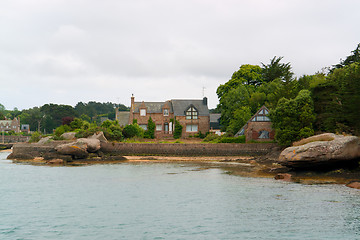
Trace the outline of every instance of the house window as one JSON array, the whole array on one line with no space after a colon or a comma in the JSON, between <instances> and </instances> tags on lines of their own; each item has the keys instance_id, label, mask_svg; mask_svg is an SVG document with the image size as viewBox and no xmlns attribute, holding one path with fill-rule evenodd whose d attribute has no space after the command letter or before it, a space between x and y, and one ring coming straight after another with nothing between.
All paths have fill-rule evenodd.
<instances>
[{"instance_id":1,"label":"house window","mask_svg":"<svg viewBox=\"0 0 360 240\"><path fill-rule=\"evenodd\" d=\"M163 114L165 116L169 116L169 109L164 109Z\"/></svg>"},{"instance_id":2,"label":"house window","mask_svg":"<svg viewBox=\"0 0 360 240\"><path fill-rule=\"evenodd\" d=\"M186 112L186 119L198 119L198 114L197 110L193 107L190 107Z\"/></svg>"},{"instance_id":3,"label":"house window","mask_svg":"<svg viewBox=\"0 0 360 240\"><path fill-rule=\"evenodd\" d=\"M156 131L162 131L162 125L161 124L157 124L156 127Z\"/></svg>"},{"instance_id":4,"label":"house window","mask_svg":"<svg viewBox=\"0 0 360 240\"><path fill-rule=\"evenodd\" d=\"M258 138L261 139L269 139L270 137L269 136L269 132L265 130L261 131L260 130Z\"/></svg>"},{"instance_id":5,"label":"house window","mask_svg":"<svg viewBox=\"0 0 360 240\"><path fill-rule=\"evenodd\" d=\"M197 132L198 130L198 125L186 125L186 132Z\"/></svg>"},{"instance_id":6,"label":"house window","mask_svg":"<svg viewBox=\"0 0 360 240\"><path fill-rule=\"evenodd\" d=\"M140 116L146 116L146 109L140 109Z\"/></svg>"},{"instance_id":7,"label":"house window","mask_svg":"<svg viewBox=\"0 0 360 240\"><path fill-rule=\"evenodd\" d=\"M147 130L147 125L145 124L140 124L139 126L145 130Z\"/></svg>"},{"instance_id":8,"label":"house window","mask_svg":"<svg viewBox=\"0 0 360 240\"><path fill-rule=\"evenodd\" d=\"M266 116L256 116L250 121L255 122L270 122L270 119Z\"/></svg>"},{"instance_id":9,"label":"house window","mask_svg":"<svg viewBox=\"0 0 360 240\"><path fill-rule=\"evenodd\" d=\"M245 133L245 129L243 127L240 132L239 131L238 135L244 135Z\"/></svg>"},{"instance_id":10,"label":"house window","mask_svg":"<svg viewBox=\"0 0 360 240\"><path fill-rule=\"evenodd\" d=\"M165 132L169 132L169 123L164 123L164 130Z\"/></svg>"}]
</instances>

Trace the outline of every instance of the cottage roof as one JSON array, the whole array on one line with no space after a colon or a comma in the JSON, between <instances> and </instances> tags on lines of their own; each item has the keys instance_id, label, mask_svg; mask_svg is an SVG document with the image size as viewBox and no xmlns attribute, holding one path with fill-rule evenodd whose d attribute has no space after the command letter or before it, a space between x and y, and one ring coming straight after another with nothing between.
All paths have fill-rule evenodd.
<instances>
[{"instance_id":1,"label":"cottage roof","mask_svg":"<svg viewBox=\"0 0 360 240\"><path fill-rule=\"evenodd\" d=\"M246 128L249 122L270 122L270 120L267 116L269 112L269 109L264 106L262 106L247 122L235 135L235 136L239 136L244 135L245 131Z\"/></svg>"},{"instance_id":2,"label":"cottage roof","mask_svg":"<svg viewBox=\"0 0 360 240\"><path fill-rule=\"evenodd\" d=\"M171 104L167 104L167 102L135 102L134 105L134 112L139 112L139 109L143 107L146 107L147 111L147 113L162 113L164 108L170 107L170 112L174 112L173 111L171 107Z\"/></svg>"},{"instance_id":3,"label":"cottage roof","mask_svg":"<svg viewBox=\"0 0 360 240\"><path fill-rule=\"evenodd\" d=\"M117 113L118 115L118 119L117 119L119 123L120 126L126 126L128 124L130 116L130 112L129 112L122 111Z\"/></svg>"},{"instance_id":4,"label":"cottage roof","mask_svg":"<svg viewBox=\"0 0 360 240\"><path fill-rule=\"evenodd\" d=\"M0 120L0 125L4 125L2 126L8 125L12 125L12 120Z\"/></svg>"},{"instance_id":5,"label":"cottage roof","mask_svg":"<svg viewBox=\"0 0 360 240\"><path fill-rule=\"evenodd\" d=\"M173 108L174 114L176 116L185 116L185 113L188 108L192 106L198 111L198 115L201 116L209 116L209 110L206 102L205 104L203 99L201 100L171 100Z\"/></svg>"},{"instance_id":6,"label":"cottage roof","mask_svg":"<svg viewBox=\"0 0 360 240\"><path fill-rule=\"evenodd\" d=\"M220 120L221 114L219 113L210 113L210 128L215 129L220 129L221 127Z\"/></svg>"},{"instance_id":7,"label":"cottage roof","mask_svg":"<svg viewBox=\"0 0 360 240\"><path fill-rule=\"evenodd\" d=\"M210 122L219 122L220 120L221 114L219 113L211 113L210 116Z\"/></svg>"}]
</instances>

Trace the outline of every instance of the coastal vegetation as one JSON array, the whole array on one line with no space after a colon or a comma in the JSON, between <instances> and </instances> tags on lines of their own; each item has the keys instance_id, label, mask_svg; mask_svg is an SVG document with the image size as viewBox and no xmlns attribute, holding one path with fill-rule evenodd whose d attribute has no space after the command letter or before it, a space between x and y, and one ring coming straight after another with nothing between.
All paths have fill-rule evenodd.
<instances>
[{"instance_id":1,"label":"coastal vegetation","mask_svg":"<svg viewBox=\"0 0 360 240\"><path fill-rule=\"evenodd\" d=\"M311 75L304 75L298 78L294 77L291 64L282 62L283 57L274 57L268 64L254 65L247 64L241 65L238 71L234 72L230 80L218 87L217 93L220 102L214 112L221 112L221 123L225 132L235 134L263 104L270 110L270 118L276 131L275 138L277 142L283 145L288 145L303 138L311 136L316 133L326 132L339 133L346 133L354 135L360 135L360 107L359 103L360 99L360 43L355 50L347 57L338 64Z\"/></svg>"},{"instance_id":2,"label":"coastal vegetation","mask_svg":"<svg viewBox=\"0 0 360 240\"><path fill-rule=\"evenodd\" d=\"M53 130L62 125L67 124L76 118L78 118L97 125L101 125L101 118L107 118L111 120L115 120L115 108L119 108L119 111L129 111L129 108L122 104L115 104L110 102L104 103L91 101L87 103L80 102L74 107L69 105L55 104L46 104L40 107L34 107L29 109L25 109L21 111L16 108L13 110L5 110L4 106L0 104L0 120L7 118L12 119L19 116L21 120L21 124L30 124L30 131L39 131L43 133L53 133Z\"/></svg>"}]
</instances>

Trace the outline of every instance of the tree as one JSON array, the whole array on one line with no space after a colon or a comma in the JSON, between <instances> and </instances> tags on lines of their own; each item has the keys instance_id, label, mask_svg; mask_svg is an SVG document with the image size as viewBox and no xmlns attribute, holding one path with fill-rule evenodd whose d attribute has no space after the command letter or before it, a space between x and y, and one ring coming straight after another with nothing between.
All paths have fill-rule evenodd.
<instances>
[{"instance_id":1,"label":"tree","mask_svg":"<svg viewBox=\"0 0 360 240\"><path fill-rule=\"evenodd\" d=\"M51 132L56 128L62 124L62 119L66 117L70 117L75 118L76 116L76 112L75 112L73 107L68 105L48 104L44 104L40 109L40 110L44 115L43 127L46 131L47 132Z\"/></svg>"},{"instance_id":2,"label":"tree","mask_svg":"<svg viewBox=\"0 0 360 240\"><path fill-rule=\"evenodd\" d=\"M360 121L359 123L360 115L360 63L355 62L342 68L334 70L328 77L329 84L333 85L336 89L334 96L336 101L332 103L338 105L337 119L337 131L342 132L348 132L354 134L360 134Z\"/></svg>"},{"instance_id":3,"label":"tree","mask_svg":"<svg viewBox=\"0 0 360 240\"><path fill-rule=\"evenodd\" d=\"M257 65L244 64L246 65L241 65L240 69L238 71L234 72L230 80L223 85L220 85L217 90L217 94L219 99L220 99L225 95L232 89L234 89L242 85L253 86L258 86L262 84L262 69Z\"/></svg>"},{"instance_id":4,"label":"tree","mask_svg":"<svg viewBox=\"0 0 360 240\"><path fill-rule=\"evenodd\" d=\"M293 142L310 136L314 134L313 125L315 118L314 110L313 101L311 97L311 92L307 90L301 90L295 99L288 99L284 98L280 99L275 109L271 111L269 116L272 121L273 127L275 130L275 138L279 144L284 145L289 145Z\"/></svg>"},{"instance_id":5,"label":"tree","mask_svg":"<svg viewBox=\"0 0 360 240\"><path fill-rule=\"evenodd\" d=\"M218 106L221 111L221 123L225 129L226 130L229 125L231 120L233 117L236 110L249 105L250 95L249 91L247 87L243 85L240 85L236 88L230 89L229 92L222 96L219 101L219 106Z\"/></svg>"},{"instance_id":6,"label":"tree","mask_svg":"<svg viewBox=\"0 0 360 240\"><path fill-rule=\"evenodd\" d=\"M291 67L290 63L280 63L280 61L284 58L282 57L278 57L274 56L272 60L271 58L269 65L265 65L264 63L260 63L262 64L262 78L264 82L270 82L276 79L279 79L284 82L290 81L293 77L294 73L291 71Z\"/></svg>"},{"instance_id":7,"label":"tree","mask_svg":"<svg viewBox=\"0 0 360 240\"><path fill-rule=\"evenodd\" d=\"M5 118L5 109L4 104L3 106L0 102L0 120L6 119Z\"/></svg>"},{"instance_id":8,"label":"tree","mask_svg":"<svg viewBox=\"0 0 360 240\"><path fill-rule=\"evenodd\" d=\"M236 134L246 123L251 117L251 112L249 107L244 106L234 111L234 115L232 119L231 119L228 128L227 126L227 131L233 134Z\"/></svg>"},{"instance_id":9,"label":"tree","mask_svg":"<svg viewBox=\"0 0 360 240\"><path fill-rule=\"evenodd\" d=\"M179 121L172 119L173 124L174 122L174 127L173 136L176 140L177 139L181 138L182 134L182 131L183 127L180 123Z\"/></svg>"},{"instance_id":10,"label":"tree","mask_svg":"<svg viewBox=\"0 0 360 240\"><path fill-rule=\"evenodd\" d=\"M135 137L135 136L139 137L143 137L144 131L137 123L133 123L135 124L127 125L125 126L122 132L124 136L124 137L129 138Z\"/></svg>"},{"instance_id":11,"label":"tree","mask_svg":"<svg viewBox=\"0 0 360 240\"><path fill-rule=\"evenodd\" d=\"M147 125L147 129L144 134L144 137L147 138L154 139L155 137L155 130L156 126L154 122L151 117L149 117Z\"/></svg>"},{"instance_id":12,"label":"tree","mask_svg":"<svg viewBox=\"0 0 360 240\"><path fill-rule=\"evenodd\" d=\"M344 60L341 59L339 64L335 65L330 71L330 73L333 73L335 69L339 69L352 64L355 63L360 63L360 43L359 43L356 48L356 49L351 52L352 54L350 55Z\"/></svg>"}]
</instances>

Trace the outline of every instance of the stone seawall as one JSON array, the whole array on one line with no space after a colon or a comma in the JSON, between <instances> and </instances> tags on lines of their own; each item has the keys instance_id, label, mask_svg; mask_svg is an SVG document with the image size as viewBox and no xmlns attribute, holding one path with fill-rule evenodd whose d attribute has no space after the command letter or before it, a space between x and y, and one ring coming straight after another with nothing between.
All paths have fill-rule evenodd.
<instances>
[{"instance_id":1,"label":"stone seawall","mask_svg":"<svg viewBox=\"0 0 360 240\"><path fill-rule=\"evenodd\" d=\"M228 156L263 155L279 148L276 144L267 143L245 144L228 143L218 144L181 144L145 143L110 143L101 143L101 147L100 151L105 154L121 156L132 155L143 155L166 156ZM46 144L26 143L20 143L14 144L12 154L9 155L8 159L32 159L36 157L41 157L45 159L54 159L58 158L71 160L70 156L62 155L56 152L55 147L60 144L66 143L66 141L55 141Z\"/></svg>"},{"instance_id":2,"label":"stone seawall","mask_svg":"<svg viewBox=\"0 0 360 240\"><path fill-rule=\"evenodd\" d=\"M181 156L227 156L250 155L260 155L268 153L274 149L279 147L275 144L271 143L241 144L231 143L209 144L183 144L161 143L101 143L101 151L105 153L125 155L158 155Z\"/></svg>"},{"instance_id":3,"label":"stone seawall","mask_svg":"<svg viewBox=\"0 0 360 240\"><path fill-rule=\"evenodd\" d=\"M66 156L60 155L56 152L55 147L60 144L66 143L68 141L56 141L44 144L30 143L17 143L13 145L12 152L8 157L8 159L32 159L36 157L42 157L45 159L51 159L65 157L63 158L68 158L68 156Z\"/></svg>"},{"instance_id":4,"label":"stone seawall","mask_svg":"<svg viewBox=\"0 0 360 240\"><path fill-rule=\"evenodd\" d=\"M31 136L22 136L6 135L4 136L0 135L0 142L7 143L25 142L29 141L30 137Z\"/></svg>"}]
</instances>

